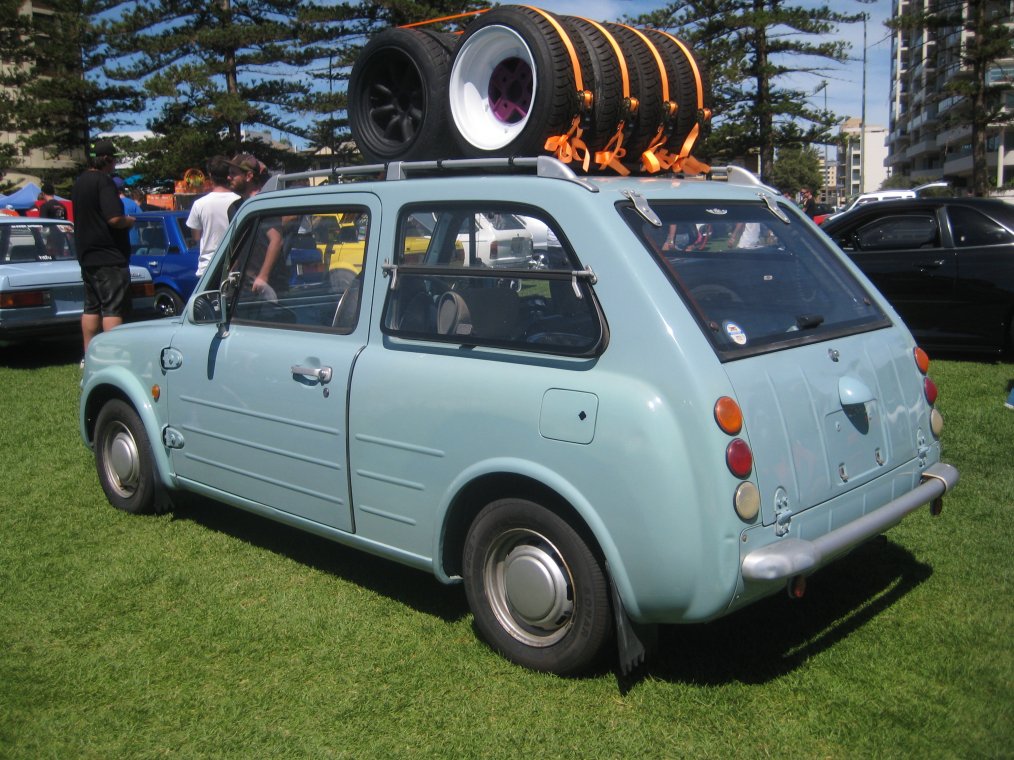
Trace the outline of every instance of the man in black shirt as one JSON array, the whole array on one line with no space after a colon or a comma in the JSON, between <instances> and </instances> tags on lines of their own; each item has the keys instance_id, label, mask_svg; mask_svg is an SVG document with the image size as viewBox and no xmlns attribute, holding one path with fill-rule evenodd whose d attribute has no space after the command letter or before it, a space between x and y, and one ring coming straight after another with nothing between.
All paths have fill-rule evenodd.
<instances>
[{"instance_id":1,"label":"man in black shirt","mask_svg":"<svg viewBox=\"0 0 1014 760\"><path fill-rule=\"evenodd\" d=\"M42 202L39 208L39 216L44 218L63 219L68 219L67 210L61 202L55 198L55 190L52 184L47 182L42 185L41 189L43 197Z\"/></svg>"},{"instance_id":2,"label":"man in black shirt","mask_svg":"<svg viewBox=\"0 0 1014 760\"><path fill-rule=\"evenodd\" d=\"M122 323L131 306L129 261L130 251L129 231L136 219L125 214L116 186L110 176L115 167L115 147L110 140L100 140L91 147L89 158L89 168L78 177L71 192L75 215L75 241L85 289L84 310L81 321L85 351L93 337Z\"/></svg>"}]
</instances>

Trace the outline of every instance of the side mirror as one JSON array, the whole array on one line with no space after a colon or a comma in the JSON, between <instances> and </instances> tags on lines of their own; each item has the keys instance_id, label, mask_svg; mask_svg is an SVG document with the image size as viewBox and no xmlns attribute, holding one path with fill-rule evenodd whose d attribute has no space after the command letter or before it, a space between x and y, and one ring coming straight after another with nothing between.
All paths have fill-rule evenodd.
<instances>
[{"instance_id":1,"label":"side mirror","mask_svg":"<svg viewBox=\"0 0 1014 760\"><path fill-rule=\"evenodd\" d=\"M227 299L222 291L203 291L194 297L190 311L191 322L197 324L216 324L220 326L226 324L226 310L225 306Z\"/></svg>"}]
</instances>

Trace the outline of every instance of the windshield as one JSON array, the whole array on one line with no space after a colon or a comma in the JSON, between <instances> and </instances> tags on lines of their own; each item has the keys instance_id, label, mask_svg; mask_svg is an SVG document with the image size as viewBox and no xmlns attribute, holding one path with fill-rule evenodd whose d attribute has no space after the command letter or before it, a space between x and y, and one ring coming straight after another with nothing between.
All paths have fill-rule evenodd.
<instances>
[{"instance_id":1,"label":"windshield","mask_svg":"<svg viewBox=\"0 0 1014 760\"><path fill-rule=\"evenodd\" d=\"M34 222L27 219L25 223L5 224L0 227L0 264L75 259L73 228L70 224L64 223Z\"/></svg>"},{"instance_id":2,"label":"windshield","mask_svg":"<svg viewBox=\"0 0 1014 760\"><path fill-rule=\"evenodd\" d=\"M662 222L660 228L649 223L631 206L621 206L622 213L701 324L721 358L730 359L885 326L890 323L859 282L803 221L790 212L784 222L764 203L730 203L700 201L693 203L651 203Z\"/></svg>"}]
</instances>

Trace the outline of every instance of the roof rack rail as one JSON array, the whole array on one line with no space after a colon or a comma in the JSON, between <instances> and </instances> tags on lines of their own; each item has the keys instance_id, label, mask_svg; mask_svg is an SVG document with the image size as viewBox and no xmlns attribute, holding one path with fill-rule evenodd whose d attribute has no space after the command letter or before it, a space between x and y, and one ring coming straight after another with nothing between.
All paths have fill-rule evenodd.
<instances>
[{"instance_id":1,"label":"roof rack rail","mask_svg":"<svg viewBox=\"0 0 1014 760\"><path fill-rule=\"evenodd\" d=\"M317 178L327 178L334 184L340 184L346 179L370 177L377 180L392 181L404 180L414 176L431 176L442 173L491 171L498 172L518 170L535 172L536 176L560 179L574 182L593 192L598 192L598 188L581 177L565 164L552 156L537 156L533 157L452 159L424 161L396 161L385 164L358 165L291 173L284 173L271 176L263 188L262 192L284 189L302 181Z\"/></svg>"}]
</instances>

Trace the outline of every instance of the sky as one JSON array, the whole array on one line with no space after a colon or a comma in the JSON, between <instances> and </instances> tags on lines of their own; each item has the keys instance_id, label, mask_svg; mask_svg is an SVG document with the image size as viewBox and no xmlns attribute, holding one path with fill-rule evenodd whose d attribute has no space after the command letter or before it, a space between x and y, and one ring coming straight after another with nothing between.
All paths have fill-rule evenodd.
<instances>
[{"instance_id":1,"label":"sky","mask_svg":"<svg viewBox=\"0 0 1014 760\"><path fill-rule=\"evenodd\" d=\"M884 23L891 16L891 0L878 0L862 4L854 0L835 0L828 3L835 11L843 13L866 12L871 15L866 25L867 36L866 95L866 121L868 125L888 126L890 78L890 39ZM840 26L839 37L851 43L851 61L843 65L836 65L823 76L816 76L790 84L798 89L813 91L820 87L822 78L827 80L827 108L843 117L860 117L862 113L863 87L863 23ZM635 17L670 5L663 0L540 0L535 0L533 4L546 10L566 15L578 15L602 21L614 21L624 16ZM815 7L825 4L811 0L790 0L787 4L802 7ZM813 101L813 106L824 107L824 95L822 91Z\"/></svg>"}]
</instances>

